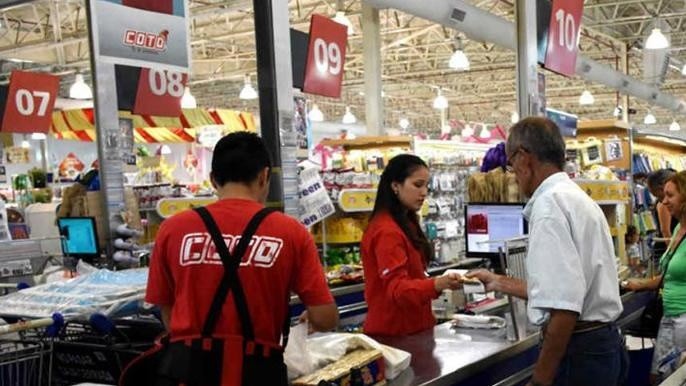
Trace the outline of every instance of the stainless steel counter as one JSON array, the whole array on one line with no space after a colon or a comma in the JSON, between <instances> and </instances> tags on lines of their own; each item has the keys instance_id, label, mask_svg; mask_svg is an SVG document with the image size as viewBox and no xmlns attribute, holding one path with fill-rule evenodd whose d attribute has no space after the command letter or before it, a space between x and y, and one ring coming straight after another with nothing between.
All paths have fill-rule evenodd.
<instances>
[{"instance_id":1,"label":"stainless steel counter","mask_svg":"<svg viewBox=\"0 0 686 386\"><path fill-rule=\"evenodd\" d=\"M509 364L515 369L509 373L515 377L522 374L527 375L527 367L533 364L539 340L539 332L531 326L525 338L517 342L507 341L506 328L495 330L455 329L450 327L450 323L443 323L428 331L407 337L395 337L373 336L381 343L404 350L412 354L411 366L397 378L390 382L388 386L437 386L461 384L464 380L470 380L469 384L489 385L499 382L491 380L487 383L473 383L473 377L496 368L504 367L506 362L526 352L531 351L525 360L520 356L517 364ZM640 315L642 308L650 297L643 293L628 292L621 296L625 309L618 321L618 325L625 326ZM502 380L510 375L503 375Z\"/></svg>"},{"instance_id":2,"label":"stainless steel counter","mask_svg":"<svg viewBox=\"0 0 686 386\"><path fill-rule=\"evenodd\" d=\"M488 330L455 329L450 327L450 323L444 323L437 326L433 330L407 337L373 337L380 342L412 353L412 361L410 367L397 378L390 382L388 386L441 385L453 385L485 370L489 367L514 356L531 348L538 344L538 332L532 332L523 340L516 342L511 342L506 339L506 329Z\"/></svg>"}]
</instances>

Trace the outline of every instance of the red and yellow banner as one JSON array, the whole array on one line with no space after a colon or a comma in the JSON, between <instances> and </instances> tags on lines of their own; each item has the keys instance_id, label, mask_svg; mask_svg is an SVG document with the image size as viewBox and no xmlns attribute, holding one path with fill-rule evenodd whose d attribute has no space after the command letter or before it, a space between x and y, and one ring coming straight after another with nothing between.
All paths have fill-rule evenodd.
<instances>
[{"instance_id":1,"label":"red and yellow banner","mask_svg":"<svg viewBox=\"0 0 686 386\"><path fill-rule=\"evenodd\" d=\"M127 111L119 111L119 117L132 119L134 128L134 137L136 142L141 143L174 142L194 142L196 138L196 132L198 128L210 125L225 125L225 133L237 131L256 131L255 120L251 113L222 109L216 109L210 110L198 108L199 109L184 109L181 117L162 117L143 115L137 115ZM93 108L56 111L52 115L51 133L58 139L86 141L94 141L96 137Z\"/></svg>"}]
</instances>

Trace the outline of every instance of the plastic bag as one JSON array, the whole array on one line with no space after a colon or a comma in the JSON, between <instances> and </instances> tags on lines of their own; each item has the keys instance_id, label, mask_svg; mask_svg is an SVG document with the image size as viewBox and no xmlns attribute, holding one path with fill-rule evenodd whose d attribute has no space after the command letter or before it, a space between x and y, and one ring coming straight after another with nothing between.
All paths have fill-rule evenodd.
<instances>
[{"instance_id":1,"label":"plastic bag","mask_svg":"<svg viewBox=\"0 0 686 386\"><path fill-rule=\"evenodd\" d=\"M303 375L310 374L316 370L311 358L310 353L307 347L308 327L308 323L301 323L290 329L288 342L284 354L284 361L288 369L288 377L290 381Z\"/></svg>"}]
</instances>

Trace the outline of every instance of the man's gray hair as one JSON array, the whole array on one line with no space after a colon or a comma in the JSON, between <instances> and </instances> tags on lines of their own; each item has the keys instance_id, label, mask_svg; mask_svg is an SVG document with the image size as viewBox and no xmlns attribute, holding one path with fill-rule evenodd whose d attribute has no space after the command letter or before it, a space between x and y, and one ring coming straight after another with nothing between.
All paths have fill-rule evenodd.
<instances>
[{"instance_id":1,"label":"man's gray hair","mask_svg":"<svg viewBox=\"0 0 686 386\"><path fill-rule=\"evenodd\" d=\"M533 155L541 162L551 164L563 170L565 162L565 150L566 146L559 129L557 125L549 119L541 117L528 117L520 121L511 127L506 146L507 155L511 155L520 148Z\"/></svg>"}]
</instances>

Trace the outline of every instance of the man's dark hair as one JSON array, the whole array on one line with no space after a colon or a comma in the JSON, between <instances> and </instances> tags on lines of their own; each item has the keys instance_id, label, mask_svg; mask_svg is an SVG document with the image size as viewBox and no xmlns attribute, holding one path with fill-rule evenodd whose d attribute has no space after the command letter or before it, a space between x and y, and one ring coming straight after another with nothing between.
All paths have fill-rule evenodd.
<instances>
[{"instance_id":1,"label":"man's dark hair","mask_svg":"<svg viewBox=\"0 0 686 386\"><path fill-rule=\"evenodd\" d=\"M649 174L647 181L648 187L651 189L659 189L664 186L667 181L676 174L676 170L669 168L661 169L656 171Z\"/></svg>"},{"instance_id":2,"label":"man's dark hair","mask_svg":"<svg viewBox=\"0 0 686 386\"><path fill-rule=\"evenodd\" d=\"M565 150L566 146L558 127L552 120L540 117L528 117L520 121L511 127L506 146L509 156L520 147L529 153L533 154L540 162L552 164L561 170L564 168L565 160Z\"/></svg>"},{"instance_id":3,"label":"man's dark hair","mask_svg":"<svg viewBox=\"0 0 686 386\"><path fill-rule=\"evenodd\" d=\"M215 182L219 187L229 182L249 183L255 180L260 172L266 167L271 168L272 164L270 155L263 141L258 135L248 132L235 132L225 136L218 141L213 151L212 166L211 174Z\"/></svg>"}]
</instances>

